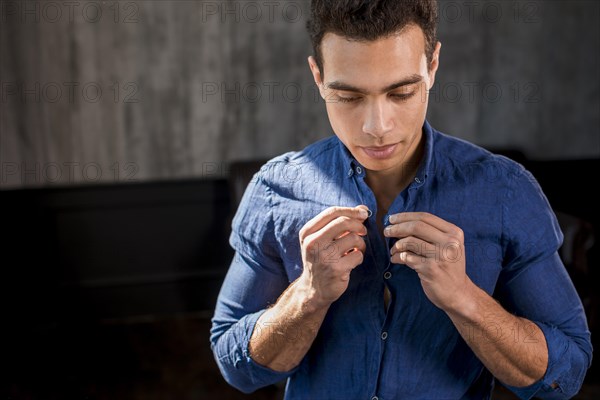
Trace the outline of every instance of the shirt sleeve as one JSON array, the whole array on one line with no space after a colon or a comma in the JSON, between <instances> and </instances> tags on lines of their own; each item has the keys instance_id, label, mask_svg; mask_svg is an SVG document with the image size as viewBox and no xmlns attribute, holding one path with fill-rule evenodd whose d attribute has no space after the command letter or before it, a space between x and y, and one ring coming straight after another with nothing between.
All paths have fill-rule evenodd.
<instances>
[{"instance_id":1,"label":"shirt sleeve","mask_svg":"<svg viewBox=\"0 0 600 400\"><path fill-rule=\"evenodd\" d=\"M563 239L557 220L547 200L538 184L529 172L521 168L511 181L511 188L507 191L503 211L503 233L504 261L495 296L506 309L537 324L543 333L548 346L548 363L546 373L538 382L526 387L513 387L505 385L520 398L565 399L572 397L579 391L592 357L592 349L589 332L583 307L571 280L557 252ZM535 340L522 331L514 337L525 342Z\"/></svg>"},{"instance_id":2,"label":"shirt sleeve","mask_svg":"<svg viewBox=\"0 0 600 400\"><path fill-rule=\"evenodd\" d=\"M265 310L274 303L289 284L279 253L274 234L270 188L257 173L247 188L233 221L230 243L236 252L220 291L212 321L211 336L211 348L222 375L228 383L244 393L250 393L261 387L283 380L293 373L295 369L284 373L275 371L256 363L251 357L248 350L249 341L255 329L269 329L257 326L256 322Z\"/></svg>"}]
</instances>

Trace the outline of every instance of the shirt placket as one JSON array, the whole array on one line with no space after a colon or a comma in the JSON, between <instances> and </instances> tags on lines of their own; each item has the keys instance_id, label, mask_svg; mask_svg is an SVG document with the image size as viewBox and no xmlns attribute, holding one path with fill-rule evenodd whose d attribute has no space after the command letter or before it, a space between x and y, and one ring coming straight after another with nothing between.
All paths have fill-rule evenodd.
<instances>
[{"instance_id":1,"label":"shirt placket","mask_svg":"<svg viewBox=\"0 0 600 400\"><path fill-rule=\"evenodd\" d=\"M389 282L392 278L391 263L389 250L393 241L388 238L382 238L378 231L378 225L376 220L377 210L377 203L374 194L364 181L365 170L361 167L356 165L348 174L350 176L354 175L357 180L361 202L369 207L370 213L367 223L367 227L370 233L367 240L367 244L375 262L374 268L377 274L382 277L382 284L389 287ZM392 307L393 307L392 298L384 314L383 323L379 326L380 350L378 355L378 359L373 376L377 377L371 392L370 400L382 400L378 393L380 376L385 348L389 335L388 328L391 323ZM393 210L401 210L405 202L401 193L394 201L388 212L383 218L383 224L384 228L389 225L389 217ZM381 312L382 308L383 296L379 296L380 298L376 302L377 313ZM383 271L378 265L385 265ZM391 289L389 293L394 293Z\"/></svg>"},{"instance_id":2,"label":"shirt placket","mask_svg":"<svg viewBox=\"0 0 600 400\"><path fill-rule=\"evenodd\" d=\"M382 272L376 265L377 273L382 275L383 285L387 286L391 295L390 302L385 311L383 323L380 329L380 339L381 343L379 355L379 360L376 372L377 382L371 393L370 400L384 400L379 393L382 365L387 342L391 339L393 332L389 331L392 324L394 309L393 297L396 290L392 286L392 279L394 275L393 266L390 257L390 249L398 239L386 237L381 238L378 231L376 217L376 200L372 191L361 178L361 192L363 199L367 198L371 201L365 203L371 208L370 202L374 206L368 220L370 227L377 233L369 239L370 247L377 265L386 265ZM384 229L391 224L389 220L390 215L408 210L408 206L410 201L410 193L415 188L412 184L397 196L388 211L383 217L383 225ZM377 302L379 310L381 308L381 303L382 299ZM414 179L417 184L422 183L416 178ZM360 174L358 177L363 178Z\"/></svg>"}]
</instances>

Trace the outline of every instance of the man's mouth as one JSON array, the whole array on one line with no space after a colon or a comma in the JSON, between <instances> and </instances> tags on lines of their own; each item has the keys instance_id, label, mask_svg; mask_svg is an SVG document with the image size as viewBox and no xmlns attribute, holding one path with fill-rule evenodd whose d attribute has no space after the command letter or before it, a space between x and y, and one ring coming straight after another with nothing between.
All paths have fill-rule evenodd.
<instances>
[{"instance_id":1,"label":"man's mouth","mask_svg":"<svg viewBox=\"0 0 600 400\"><path fill-rule=\"evenodd\" d=\"M371 158L378 159L386 159L390 157L394 152L398 144L391 144L391 145L372 147L361 147L362 151Z\"/></svg>"}]
</instances>

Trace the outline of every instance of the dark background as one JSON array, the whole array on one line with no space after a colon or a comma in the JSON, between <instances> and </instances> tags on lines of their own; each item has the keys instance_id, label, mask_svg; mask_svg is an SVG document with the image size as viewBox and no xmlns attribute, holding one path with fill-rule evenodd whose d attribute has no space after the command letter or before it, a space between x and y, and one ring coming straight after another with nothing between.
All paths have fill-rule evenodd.
<instances>
[{"instance_id":1,"label":"dark background","mask_svg":"<svg viewBox=\"0 0 600 400\"><path fill-rule=\"evenodd\" d=\"M309 1L84 1L0 1L0 183L3 289L6 312L2 326L7 335L2 360L8 373L5 399L146 399L247 398L224 384L208 347L209 318L232 253L227 244L230 221L248 176L258 165L239 160L263 160L289 150L295 150L332 133L306 63L311 47L305 27ZM440 1L439 38L443 45L436 86L431 94L428 118L434 127L519 160L536 175L558 214L567 239L561 253L586 307L592 333L597 325L597 285L598 197L590 192L600 155L600 5L593 1L489 1ZM593 366L581 398L593 398L598 374ZM252 398L278 398L282 387L269 387Z\"/></svg>"}]
</instances>

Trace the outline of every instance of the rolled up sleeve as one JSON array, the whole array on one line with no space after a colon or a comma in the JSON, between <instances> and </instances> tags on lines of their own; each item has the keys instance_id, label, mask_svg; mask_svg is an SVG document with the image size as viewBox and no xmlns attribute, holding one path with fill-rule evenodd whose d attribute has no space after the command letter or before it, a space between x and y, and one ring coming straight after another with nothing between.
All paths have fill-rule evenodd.
<instances>
[{"instance_id":1,"label":"rolled up sleeve","mask_svg":"<svg viewBox=\"0 0 600 400\"><path fill-rule=\"evenodd\" d=\"M552 255L553 262L547 259L545 263L533 266L510 283L509 288L505 288L503 297L510 296L514 300L505 302L510 305L509 309L517 314L534 322L541 330L546 340L548 351L548 364L545 374L538 382L526 387L513 387L505 385L520 398L527 399L534 397L545 399L566 399L575 395L582 385L585 374L591 363L592 351L589 333L582 305L572 284L558 256ZM527 332L519 332L518 339L526 342L536 340L527 336ZM543 274L550 274L552 279L545 278Z\"/></svg>"},{"instance_id":2,"label":"rolled up sleeve","mask_svg":"<svg viewBox=\"0 0 600 400\"><path fill-rule=\"evenodd\" d=\"M548 364L544 377L528 387L515 387L504 385L520 398L565 399L572 397L579 391L592 358L591 340L582 303L557 252L563 238L555 216L537 183L529 173L523 170L513 181L514 186L507 194L507 200L504 210L504 233L505 261L499 280L495 296L507 310L538 325L544 335L548 350ZM520 331L517 338L525 342L537 340Z\"/></svg>"},{"instance_id":3,"label":"rolled up sleeve","mask_svg":"<svg viewBox=\"0 0 600 400\"><path fill-rule=\"evenodd\" d=\"M248 351L248 345L258 319L265 310L262 310L258 312L246 315L235 323L229 326L225 332L213 341L211 346L220 370L225 380L232 386L245 393L250 393L260 388L285 379L292 374L295 370L284 372L278 372L263 366L255 362L251 357Z\"/></svg>"},{"instance_id":4,"label":"rolled up sleeve","mask_svg":"<svg viewBox=\"0 0 600 400\"><path fill-rule=\"evenodd\" d=\"M283 380L292 374L295 370L282 373L272 370L257 363L251 358L248 348L251 337L255 329L261 329L257 324L257 320L268 307L273 304L289 284L287 276L278 252L273 232L272 212L269 187L257 174L247 188L232 224L230 243L236 252L220 291L212 320L211 337L211 348L222 375L229 384L245 393L250 393L261 387Z\"/></svg>"}]
</instances>

